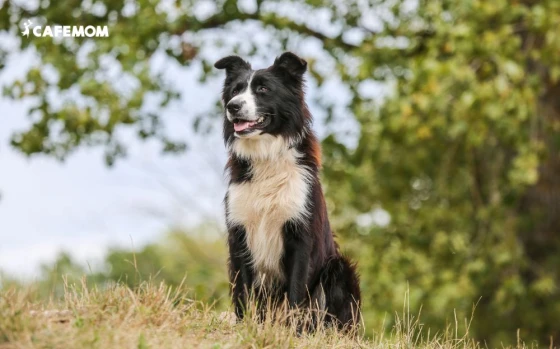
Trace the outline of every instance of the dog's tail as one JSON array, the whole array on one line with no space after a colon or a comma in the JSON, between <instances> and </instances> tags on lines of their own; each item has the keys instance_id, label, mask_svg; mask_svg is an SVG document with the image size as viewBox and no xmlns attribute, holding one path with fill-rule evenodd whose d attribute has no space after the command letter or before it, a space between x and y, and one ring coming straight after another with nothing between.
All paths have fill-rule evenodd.
<instances>
[{"instance_id":1,"label":"dog's tail","mask_svg":"<svg viewBox=\"0 0 560 349\"><path fill-rule=\"evenodd\" d=\"M360 319L360 301L361 299L358 275L356 271L356 266L346 257L341 255L331 258L322 270L320 283L324 293L324 302L328 320L334 323L341 329L350 329L359 323Z\"/></svg>"}]
</instances>

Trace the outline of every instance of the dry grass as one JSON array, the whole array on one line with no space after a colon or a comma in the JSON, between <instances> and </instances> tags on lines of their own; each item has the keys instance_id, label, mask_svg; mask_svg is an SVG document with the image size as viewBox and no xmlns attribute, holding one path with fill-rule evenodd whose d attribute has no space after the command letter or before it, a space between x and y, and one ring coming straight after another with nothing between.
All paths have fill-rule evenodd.
<instances>
[{"instance_id":1,"label":"dry grass","mask_svg":"<svg viewBox=\"0 0 560 349\"><path fill-rule=\"evenodd\" d=\"M64 301L58 302L37 302L31 290L0 290L0 349L25 348L181 348L383 348L428 348L463 349L480 348L477 343L467 338L458 338L451 330L447 334L432 336L421 334L418 321L405 313L391 335L373 335L373 339L365 339L362 332L347 336L332 329L320 328L316 333L298 335L293 326L285 325L286 321L267 319L263 322L254 321L254 316L237 324L230 313L218 313L209 306L186 298L183 289L172 290L164 285L146 283L134 291L124 286L117 285L105 290L89 290L83 286L67 288Z\"/></svg>"}]
</instances>

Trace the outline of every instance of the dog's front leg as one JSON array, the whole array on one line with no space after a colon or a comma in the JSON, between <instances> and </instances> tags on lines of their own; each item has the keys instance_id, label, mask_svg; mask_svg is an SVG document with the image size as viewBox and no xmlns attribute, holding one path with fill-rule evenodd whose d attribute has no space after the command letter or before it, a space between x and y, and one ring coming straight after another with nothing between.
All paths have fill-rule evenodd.
<instances>
[{"instance_id":1,"label":"dog's front leg","mask_svg":"<svg viewBox=\"0 0 560 349\"><path fill-rule=\"evenodd\" d=\"M232 299L238 320L242 319L247 308L247 303L252 286L253 278L250 258L245 239L245 229L238 226L228 228L229 262L229 270L230 282L232 285Z\"/></svg>"},{"instance_id":2,"label":"dog's front leg","mask_svg":"<svg viewBox=\"0 0 560 349\"><path fill-rule=\"evenodd\" d=\"M302 304L306 298L311 250L311 242L306 239L307 236L301 232L301 227L298 227L293 224L287 224L285 230L285 250L284 263L286 270L288 284L287 293L288 300L290 307L295 307Z\"/></svg>"}]
</instances>

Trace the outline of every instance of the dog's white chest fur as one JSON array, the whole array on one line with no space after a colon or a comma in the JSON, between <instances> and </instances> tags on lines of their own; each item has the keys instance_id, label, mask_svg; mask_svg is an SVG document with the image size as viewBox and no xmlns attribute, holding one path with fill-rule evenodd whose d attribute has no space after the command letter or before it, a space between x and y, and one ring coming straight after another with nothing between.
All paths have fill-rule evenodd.
<instances>
[{"instance_id":1,"label":"dog's white chest fur","mask_svg":"<svg viewBox=\"0 0 560 349\"><path fill-rule=\"evenodd\" d=\"M286 143L280 137L273 139L267 139L237 141L233 149L239 155L250 155L252 179L245 183L229 185L228 193L228 219L230 223L239 224L245 228L247 245L252 259L254 268L257 273L256 284L268 284L272 282L284 281L281 263L284 250L284 241L282 230L286 222L290 220L300 220L308 214L306 205L309 188L309 175L305 168L297 164L298 153L293 149L289 149ZM262 143L268 143L265 148L261 148Z\"/></svg>"}]
</instances>

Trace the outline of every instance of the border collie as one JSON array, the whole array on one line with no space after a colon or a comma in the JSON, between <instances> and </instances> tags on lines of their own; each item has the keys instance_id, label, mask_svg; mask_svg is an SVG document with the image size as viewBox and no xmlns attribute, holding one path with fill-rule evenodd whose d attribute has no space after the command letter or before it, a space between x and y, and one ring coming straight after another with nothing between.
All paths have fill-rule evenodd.
<instances>
[{"instance_id":1,"label":"border collie","mask_svg":"<svg viewBox=\"0 0 560 349\"><path fill-rule=\"evenodd\" d=\"M253 70L248 62L237 56L229 56L216 61L215 68L227 70L221 99L225 107L223 129L224 138L229 154L226 171L229 176L229 184L225 200L229 253L229 275L232 286L232 296L237 318L242 319L252 294L262 301L267 299L279 304L286 300L290 307L302 307L319 310L325 314L325 321L342 329L350 328L358 323L360 295L358 276L354 264L340 254L328 221L327 210L319 178L320 161L320 145L311 128L312 119L304 98L304 76L307 66L307 62L289 51L276 58L273 65L266 69Z\"/></svg>"}]
</instances>

